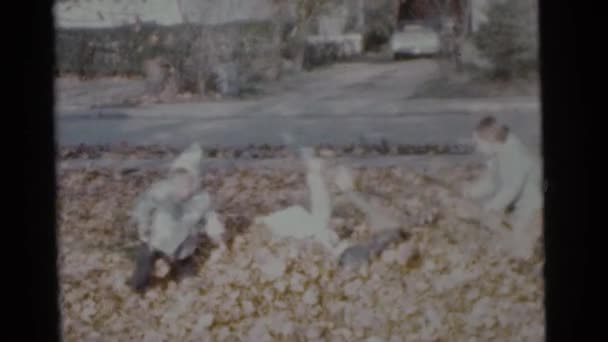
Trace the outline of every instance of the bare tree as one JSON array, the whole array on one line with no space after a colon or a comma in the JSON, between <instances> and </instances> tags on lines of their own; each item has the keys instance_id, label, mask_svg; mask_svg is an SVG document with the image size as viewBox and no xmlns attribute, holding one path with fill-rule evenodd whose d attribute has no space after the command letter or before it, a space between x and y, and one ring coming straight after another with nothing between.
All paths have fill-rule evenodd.
<instances>
[{"instance_id":1,"label":"bare tree","mask_svg":"<svg viewBox=\"0 0 608 342\"><path fill-rule=\"evenodd\" d=\"M328 11L335 2L334 0L272 0L277 10L277 21L280 21L280 26L287 28L287 32L284 32L282 39L283 49L283 54L294 59L295 64L299 66L303 66L304 53L306 46L306 38L316 30L317 18ZM285 25L286 20L291 21L289 24Z\"/></svg>"}]
</instances>

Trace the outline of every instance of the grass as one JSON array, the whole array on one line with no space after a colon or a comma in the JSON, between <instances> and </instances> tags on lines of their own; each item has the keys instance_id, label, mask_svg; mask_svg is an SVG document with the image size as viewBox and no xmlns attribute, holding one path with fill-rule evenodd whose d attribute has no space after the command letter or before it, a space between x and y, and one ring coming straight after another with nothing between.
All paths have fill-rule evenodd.
<instances>
[{"instance_id":1,"label":"grass","mask_svg":"<svg viewBox=\"0 0 608 342\"><path fill-rule=\"evenodd\" d=\"M507 81L490 79L484 76L472 76L471 73L457 73L450 71L424 83L414 92L410 98L471 98L496 97L525 96L539 96L539 87L538 80L535 76L528 79L516 79Z\"/></svg>"}]
</instances>

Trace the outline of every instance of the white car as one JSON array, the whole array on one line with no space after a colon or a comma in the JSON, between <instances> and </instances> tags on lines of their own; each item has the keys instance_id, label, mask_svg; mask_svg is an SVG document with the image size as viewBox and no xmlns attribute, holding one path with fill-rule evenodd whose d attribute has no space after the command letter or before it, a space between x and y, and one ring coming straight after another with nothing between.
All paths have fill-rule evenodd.
<instances>
[{"instance_id":1,"label":"white car","mask_svg":"<svg viewBox=\"0 0 608 342\"><path fill-rule=\"evenodd\" d=\"M416 24L410 24L395 32L390 39L390 46L394 59L431 56L438 54L440 51L440 38L438 33L431 28Z\"/></svg>"}]
</instances>

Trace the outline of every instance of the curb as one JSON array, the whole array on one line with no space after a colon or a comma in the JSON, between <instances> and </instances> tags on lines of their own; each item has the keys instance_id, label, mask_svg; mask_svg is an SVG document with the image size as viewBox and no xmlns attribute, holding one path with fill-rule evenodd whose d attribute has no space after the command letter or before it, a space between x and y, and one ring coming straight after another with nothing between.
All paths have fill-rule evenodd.
<instances>
[{"instance_id":1,"label":"curb","mask_svg":"<svg viewBox=\"0 0 608 342\"><path fill-rule=\"evenodd\" d=\"M465 155L454 155L434 156L430 155L418 156L381 156L361 158L352 157L326 158L328 166L343 165L351 167L375 167L408 166L423 170L431 170L460 162L464 163L477 162L478 156L471 154ZM122 160L100 159L93 160L77 159L57 162L58 171L65 171L82 169L101 168L113 169L121 173L137 172L144 170L163 170L169 167L173 159L142 159ZM221 159L208 159L203 161L202 169L231 169L244 167L249 168L279 169L286 170L298 170L304 168L299 159L289 158L275 158L277 159L247 160Z\"/></svg>"}]
</instances>

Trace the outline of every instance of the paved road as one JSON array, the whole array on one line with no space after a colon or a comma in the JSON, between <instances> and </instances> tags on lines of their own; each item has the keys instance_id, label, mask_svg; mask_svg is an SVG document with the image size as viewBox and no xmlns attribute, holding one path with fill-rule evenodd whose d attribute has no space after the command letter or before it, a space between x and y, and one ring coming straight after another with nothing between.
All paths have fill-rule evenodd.
<instances>
[{"instance_id":1,"label":"paved road","mask_svg":"<svg viewBox=\"0 0 608 342\"><path fill-rule=\"evenodd\" d=\"M483 115L491 113L500 117L530 144L538 145L540 134L540 119L537 101L528 98L460 100L411 100L410 96L420 84L434 77L437 67L432 61L420 60L403 63L361 63L339 64L313 72L294 75L276 83L263 85L264 96L241 101L227 101L154 105L131 108L90 109L92 105L104 105L116 100L118 95L139 91L141 84L134 81L107 81L85 84L59 84L57 115L58 142L62 145L87 144L115 144L123 141L133 144L150 144L159 143L182 147L196 139L206 145L229 146L255 144L281 144L281 133L291 133L300 144L346 144L360 141L362 137L372 142L384 138L391 142L411 144L436 143L453 143L467 141L475 122Z\"/></svg>"},{"instance_id":2,"label":"paved road","mask_svg":"<svg viewBox=\"0 0 608 342\"><path fill-rule=\"evenodd\" d=\"M322 143L339 144L355 143L365 139L369 141L379 141L382 137L391 142L407 144L441 143L457 143L466 142L475 123L484 113L457 112L444 114L414 113L402 116L376 114L368 117L342 117L322 116L314 118L298 117L263 117L255 118L187 119L138 118L75 119L58 121L58 132L60 145L91 144L115 144L124 141L130 144L151 144L160 143L178 147L182 147L195 140L206 146L235 146L253 144L282 144L281 133L291 133L299 144L318 144ZM525 140L529 144L538 145L539 141L540 122L538 114L534 112L514 112L497 115Z\"/></svg>"}]
</instances>

